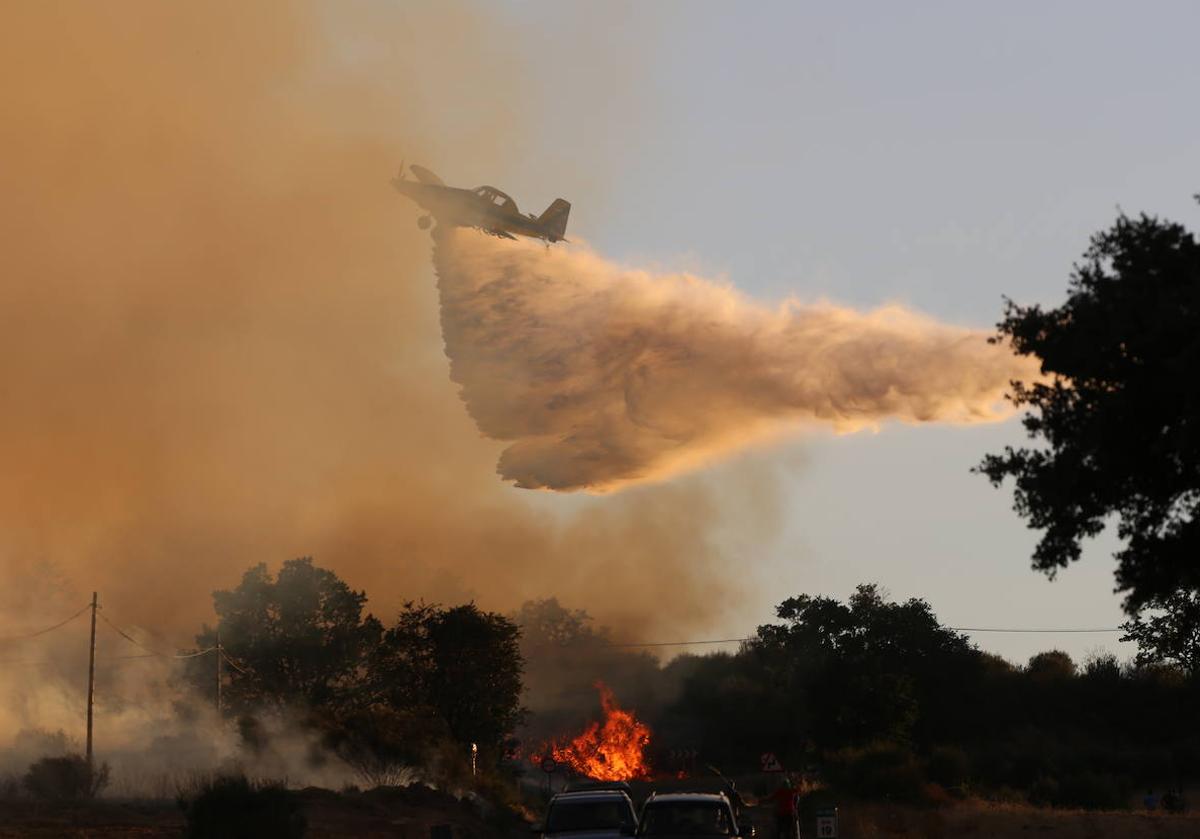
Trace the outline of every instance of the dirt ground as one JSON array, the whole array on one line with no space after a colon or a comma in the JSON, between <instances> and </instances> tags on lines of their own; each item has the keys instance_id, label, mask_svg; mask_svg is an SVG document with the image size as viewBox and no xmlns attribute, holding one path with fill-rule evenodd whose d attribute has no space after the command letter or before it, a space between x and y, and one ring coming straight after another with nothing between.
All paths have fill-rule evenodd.
<instances>
[{"instance_id":1,"label":"dirt ground","mask_svg":"<svg viewBox=\"0 0 1200 839\"><path fill-rule=\"evenodd\" d=\"M1123 811L1050 810L1021 805L970 801L933 810L872 803L854 803L839 807L840 839L948 839L967 836L982 839L1029 839L1034 836L1055 839L1195 839L1200 836L1200 812L1180 815ZM428 839L432 825L451 824L453 839L495 839L529 836L528 829L517 825L506 831L487 825L473 807L432 791L416 792L393 788L346 794L312 788L298 792L312 839L384 839ZM84 806L58 806L27 801L0 802L0 839L176 839L184 834L184 818L173 801L131 802L100 801ZM756 807L751 811L760 839L775 839L769 809ZM814 825L804 824L804 837L815 837Z\"/></svg>"},{"instance_id":2,"label":"dirt ground","mask_svg":"<svg viewBox=\"0 0 1200 839\"><path fill-rule=\"evenodd\" d=\"M839 839L957 839L962 836L983 839L1027 839L1034 837L1061 839L1200 839L1200 813L1173 815L1160 812L1100 811L1037 808L1023 805L968 801L935 809L922 809L882 804L860 803L839 807ZM764 839L774 839L768 814L756 817L756 824L764 825L757 834ZM805 839L816 836L814 824L803 825Z\"/></svg>"},{"instance_id":3,"label":"dirt ground","mask_svg":"<svg viewBox=\"0 0 1200 839\"><path fill-rule=\"evenodd\" d=\"M486 823L474 806L428 789L382 788L360 793L340 793L314 788L298 791L302 811L307 821L309 839L339 839L346 836L361 839L428 839L433 825L451 825L453 839L498 839L510 836L529 837L528 827L521 823L506 831ZM56 805L20 800L0 803L0 839L50 839L176 839L184 835L185 821L175 801L129 802L99 801L84 805Z\"/></svg>"}]
</instances>

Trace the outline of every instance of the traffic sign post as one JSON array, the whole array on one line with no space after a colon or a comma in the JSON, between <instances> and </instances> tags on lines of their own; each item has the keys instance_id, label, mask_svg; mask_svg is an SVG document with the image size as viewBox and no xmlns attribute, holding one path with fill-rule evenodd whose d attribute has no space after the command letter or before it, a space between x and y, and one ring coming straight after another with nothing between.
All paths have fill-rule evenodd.
<instances>
[{"instance_id":1,"label":"traffic sign post","mask_svg":"<svg viewBox=\"0 0 1200 839\"><path fill-rule=\"evenodd\" d=\"M760 754L760 763L763 772L767 772L774 773L783 772L783 768L781 764L774 753L768 752Z\"/></svg>"},{"instance_id":2,"label":"traffic sign post","mask_svg":"<svg viewBox=\"0 0 1200 839\"><path fill-rule=\"evenodd\" d=\"M838 836L838 809L835 807L822 809L816 811L816 836L820 839L836 839Z\"/></svg>"}]
</instances>

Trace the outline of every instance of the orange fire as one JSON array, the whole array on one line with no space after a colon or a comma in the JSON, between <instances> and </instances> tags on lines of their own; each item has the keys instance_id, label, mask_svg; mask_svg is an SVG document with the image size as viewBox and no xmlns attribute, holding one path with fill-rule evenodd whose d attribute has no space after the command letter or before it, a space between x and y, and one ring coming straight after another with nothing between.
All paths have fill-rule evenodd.
<instances>
[{"instance_id":1,"label":"orange fire","mask_svg":"<svg viewBox=\"0 0 1200 839\"><path fill-rule=\"evenodd\" d=\"M595 780L606 781L623 781L650 777L650 770L644 753L650 739L650 728L637 719L633 712L618 706L611 690L602 683L597 683L604 717L602 721L593 722L579 735L563 746L553 743L547 745L543 756L530 758L536 764L544 757L550 757L557 763L568 766L571 770Z\"/></svg>"}]
</instances>

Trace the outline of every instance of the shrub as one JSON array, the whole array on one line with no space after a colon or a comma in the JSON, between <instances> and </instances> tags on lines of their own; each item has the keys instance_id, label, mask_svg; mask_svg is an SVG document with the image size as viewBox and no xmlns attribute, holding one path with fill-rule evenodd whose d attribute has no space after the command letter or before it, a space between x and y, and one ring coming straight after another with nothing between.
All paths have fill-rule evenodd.
<instances>
[{"instance_id":1,"label":"shrub","mask_svg":"<svg viewBox=\"0 0 1200 839\"><path fill-rule=\"evenodd\" d=\"M1055 804L1060 798L1060 786L1056 778L1049 776L1040 776L1029 786L1028 795L1030 803L1039 806L1046 806Z\"/></svg>"},{"instance_id":2,"label":"shrub","mask_svg":"<svg viewBox=\"0 0 1200 839\"><path fill-rule=\"evenodd\" d=\"M319 718L316 723L322 727L322 743L356 771L361 781L369 788L380 786L398 786L413 782L420 774L419 768L427 764L431 724L419 715L397 711L386 706L374 705L334 717Z\"/></svg>"},{"instance_id":3,"label":"shrub","mask_svg":"<svg viewBox=\"0 0 1200 839\"><path fill-rule=\"evenodd\" d=\"M98 768L92 765L82 755L68 755L59 757L45 757L32 764L23 779L23 785L35 798L54 801L74 801L94 798L108 783L110 771L108 764L101 764Z\"/></svg>"},{"instance_id":4,"label":"shrub","mask_svg":"<svg viewBox=\"0 0 1200 839\"><path fill-rule=\"evenodd\" d=\"M1083 770L1061 774L1057 777L1043 776L1034 783L1029 792L1029 800L1034 804L1061 807L1075 807L1087 809L1123 809L1127 807L1132 788L1128 778L1107 773Z\"/></svg>"},{"instance_id":5,"label":"shrub","mask_svg":"<svg viewBox=\"0 0 1200 839\"><path fill-rule=\"evenodd\" d=\"M1054 803L1059 805L1092 809L1122 809L1127 807L1132 788L1128 779L1107 773L1088 771L1084 771L1065 775L1059 779L1059 797Z\"/></svg>"},{"instance_id":6,"label":"shrub","mask_svg":"<svg viewBox=\"0 0 1200 839\"><path fill-rule=\"evenodd\" d=\"M19 797L22 786L21 782L17 775L9 773L5 773L0 779L0 800L9 800Z\"/></svg>"},{"instance_id":7,"label":"shrub","mask_svg":"<svg viewBox=\"0 0 1200 839\"><path fill-rule=\"evenodd\" d=\"M915 757L908 749L892 744L875 744L862 748L842 749L828 756L827 763L828 774L835 787L857 796L870 799L881 799L924 804L926 780Z\"/></svg>"},{"instance_id":8,"label":"shrub","mask_svg":"<svg viewBox=\"0 0 1200 839\"><path fill-rule=\"evenodd\" d=\"M927 771L929 778L947 789L961 788L965 786L970 776L970 762L966 753L960 748L953 746L941 746L933 749L928 760Z\"/></svg>"},{"instance_id":9,"label":"shrub","mask_svg":"<svg viewBox=\"0 0 1200 839\"><path fill-rule=\"evenodd\" d=\"M256 839L260 837L277 837L281 839L298 839L306 834L307 824L293 795L279 782L255 782L240 776L218 776L203 783L195 798L179 800L187 820L187 836L193 839Z\"/></svg>"}]
</instances>

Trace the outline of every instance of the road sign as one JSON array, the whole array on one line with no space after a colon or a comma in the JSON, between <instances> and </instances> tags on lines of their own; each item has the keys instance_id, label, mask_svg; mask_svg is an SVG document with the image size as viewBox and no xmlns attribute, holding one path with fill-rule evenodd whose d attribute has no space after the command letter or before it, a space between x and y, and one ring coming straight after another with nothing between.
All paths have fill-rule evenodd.
<instances>
[{"instance_id":1,"label":"road sign","mask_svg":"<svg viewBox=\"0 0 1200 839\"><path fill-rule=\"evenodd\" d=\"M823 809L816 811L816 836L820 839L836 839L838 836L838 813L837 808Z\"/></svg>"},{"instance_id":2,"label":"road sign","mask_svg":"<svg viewBox=\"0 0 1200 839\"><path fill-rule=\"evenodd\" d=\"M557 765L554 759L547 757L542 760L540 766L541 770L547 774L551 774L555 772L557 768Z\"/></svg>"},{"instance_id":3,"label":"road sign","mask_svg":"<svg viewBox=\"0 0 1200 839\"><path fill-rule=\"evenodd\" d=\"M781 764L774 753L767 752L760 755L760 761L763 772L782 772L783 768Z\"/></svg>"}]
</instances>

